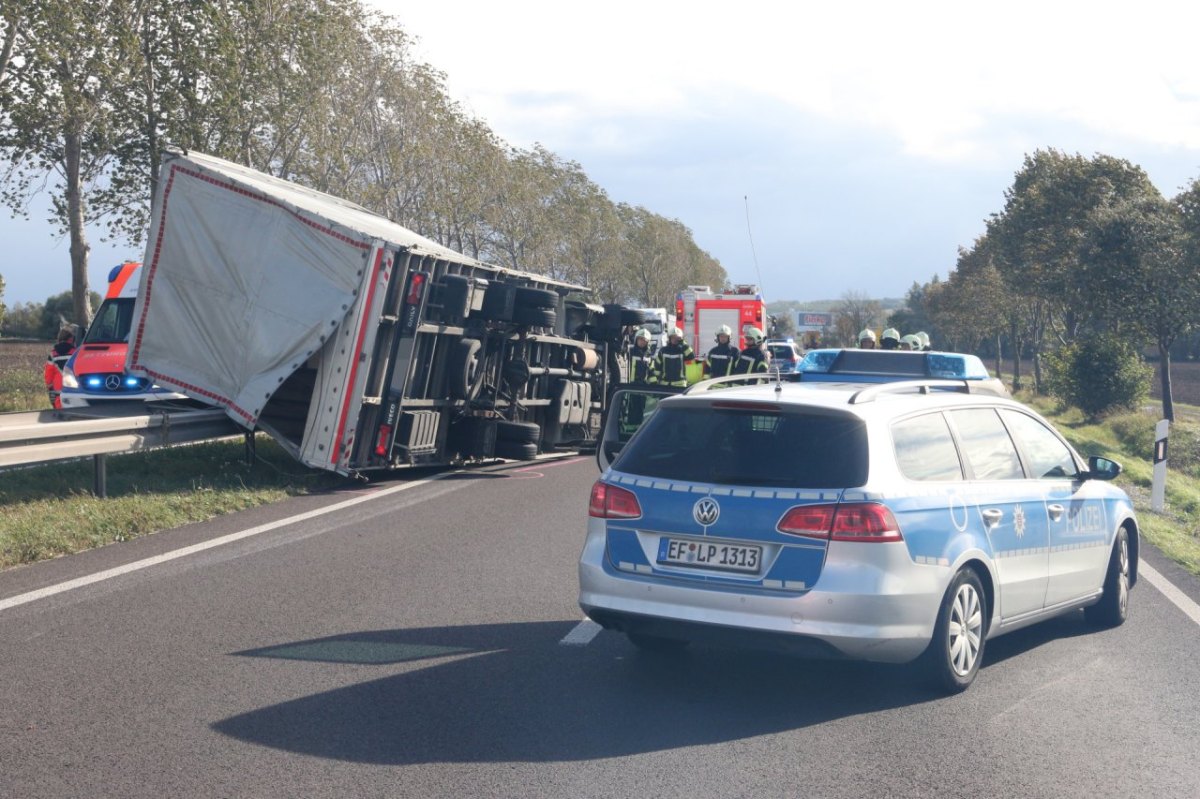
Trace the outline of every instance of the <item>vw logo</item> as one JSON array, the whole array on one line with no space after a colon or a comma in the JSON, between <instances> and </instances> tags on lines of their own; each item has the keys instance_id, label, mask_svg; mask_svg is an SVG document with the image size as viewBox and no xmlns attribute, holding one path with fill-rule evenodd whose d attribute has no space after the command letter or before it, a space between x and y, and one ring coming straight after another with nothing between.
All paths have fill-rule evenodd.
<instances>
[{"instance_id":1,"label":"vw logo","mask_svg":"<svg viewBox=\"0 0 1200 799\"><path fill-rule=\"evenodd\" d=\"M696 502L693 508L693 516L696 522L704 527L710 526L718 520L720 512L720 508L717 502L710 497L705 497Z\"/></svg>"},{"instance_id":2,"label":"vw logo","mask_svg":"<svg viewBox=\"0 0 1200 799\"><path fill-rule=\"evenodd\" d=\"M114 374L108 374L105 379L105 387L111 391L117 391L121 386L122 381L120 375Z\"/></svg>"}]
</instances>

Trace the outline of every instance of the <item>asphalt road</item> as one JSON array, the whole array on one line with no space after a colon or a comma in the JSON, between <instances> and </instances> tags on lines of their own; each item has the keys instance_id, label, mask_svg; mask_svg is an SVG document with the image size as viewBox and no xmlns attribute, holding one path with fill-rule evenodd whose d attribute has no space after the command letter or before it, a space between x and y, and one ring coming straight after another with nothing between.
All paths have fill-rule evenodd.
<instances>
[{"instance_id":1,"label":"asphalt road","mask_svg":"<svg viewBox=\"0 0 1200 799\"><path fill-rule=\"evenodd\" d=\"M1095 633L1075 614L989 642L984 668L970 691L947 699L928 690L912 667L800 661L786 657L697 647L674 659L643 656L613 632L592 636L576 605L576 571L594 462L579 459L377 485L340 494L306 497L69 558L0 573L0 797L668 797L995 796L1018 797L1200 797L1200 625L1144 579L1131 594L1131 620L1121 628ZM154 565L28 601L29 593L152 558ZM1154 564L1190 597L1200 598L1198 582L1156 559ZM198 548L180 558L169 554L186 545Z\"/></svg>"}]
</instances>

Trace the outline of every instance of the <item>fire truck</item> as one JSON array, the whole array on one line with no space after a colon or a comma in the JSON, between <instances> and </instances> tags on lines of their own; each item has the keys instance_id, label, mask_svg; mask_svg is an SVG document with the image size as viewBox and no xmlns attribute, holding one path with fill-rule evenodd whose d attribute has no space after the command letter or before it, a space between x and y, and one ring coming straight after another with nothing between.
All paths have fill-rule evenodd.
<instances>
[{"instance_id":1,"label":"fire truck","mask_svg":"<svg viewBox=\"0 0 1200 799\"><path fill-rule=\"evenodd\" d=\"M746 347L745 329L751 325L765 331L766 305L759 287L751 284L738 284L719 292L713 292L709 286L689 286L676 297L676 325L682 329L685 341L689 343L698 355L710 349L715 343L716 330L722 325L727 325L735 332L737 345L741 349Z\"/></svg>"}]
</instances>

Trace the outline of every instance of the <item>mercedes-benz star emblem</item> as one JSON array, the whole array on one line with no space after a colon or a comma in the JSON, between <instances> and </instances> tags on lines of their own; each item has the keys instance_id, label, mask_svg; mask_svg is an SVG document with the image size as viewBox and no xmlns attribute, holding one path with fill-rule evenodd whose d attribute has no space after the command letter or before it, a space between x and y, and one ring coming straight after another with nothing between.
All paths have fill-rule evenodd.
<instances>
[{"instance_id":1,"label":"mercedes-benz star emblem","mask_svg":"<svg viewBox=\"0 0 1200 799\"><path fill-rule=\"evenodd\" d=\"M121 384L121 375L111 374L105 377L105 386L109 391L114 391L120 388Z\"/></svg>"},{"instance_id":2,"label":"mercedes-benz star emblem","mask_svg":"<svg viewBox=\"0 0 1200 799\"><path fill-rule=\"evenodd\" d=\"M704 527L710 526L718 520L720 512L720 508L717 502L710 497L705 497L696 502L693 508L693 516L697 523Z\"/></svg>"}]
</instances>

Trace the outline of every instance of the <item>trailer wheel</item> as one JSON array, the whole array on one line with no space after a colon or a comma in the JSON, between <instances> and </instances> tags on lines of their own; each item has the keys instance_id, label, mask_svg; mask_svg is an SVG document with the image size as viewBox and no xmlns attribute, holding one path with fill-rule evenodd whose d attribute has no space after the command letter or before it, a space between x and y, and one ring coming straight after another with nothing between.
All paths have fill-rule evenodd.
<instances>
[{"instance_id":1,"label":"trailer wheel","mask_svg":"<svg viewBox=\"0 0 1200 799\"><path fill-rule=\"evenodd\" d=\"M494 453L496 457L514 460L534 460L537 455L537 445L532 443L521 443L510 441L506 441L496 440Z\"/></svg>"},{"instance_id":2,"label":"trailer wheel","mask_svg":"<svg viewBox=\"0 0 1200 799\"><path fill-rule=\"evenodd\" d=\"M513 312L512 321L523 325L553 328L557 320L557 312L551 309L518 306Z\"/></svg>"},{"instance_id":3,"label":"trailer wheel","mask_svg":"<svg viewBox=\"0 0 1200 799\"><path fill-rule=\"evenodd\" d=\"M533 308L556 309L558 305L559 296L557 292L527 287L516 287L515 303L517 308Z\"/></svg>"},{"instance_id":4,"label":"trailer wheel","mask_svg":"<svg viewBox=\"0 0 1200 799\"><path fill-rule=\"evenodd\" d=\"M452 351L447 371L447 390L451 398L468 400L473 398L480 388L478 378L481 373L480 355L481 343L478 339L464 338L458 341Z\"/></svg>"},{"instance_id":5,"label":"trailer wheel","mask_svg":"<svg viewBox=\"0 0 1200 799\"><path fill-rule=\"evenodd\" d=\"M541 434L541 429L536 423L522 422L498 421L496 435L497 441L526 444L537 444Z\"/></svg>"}]
</instances>

